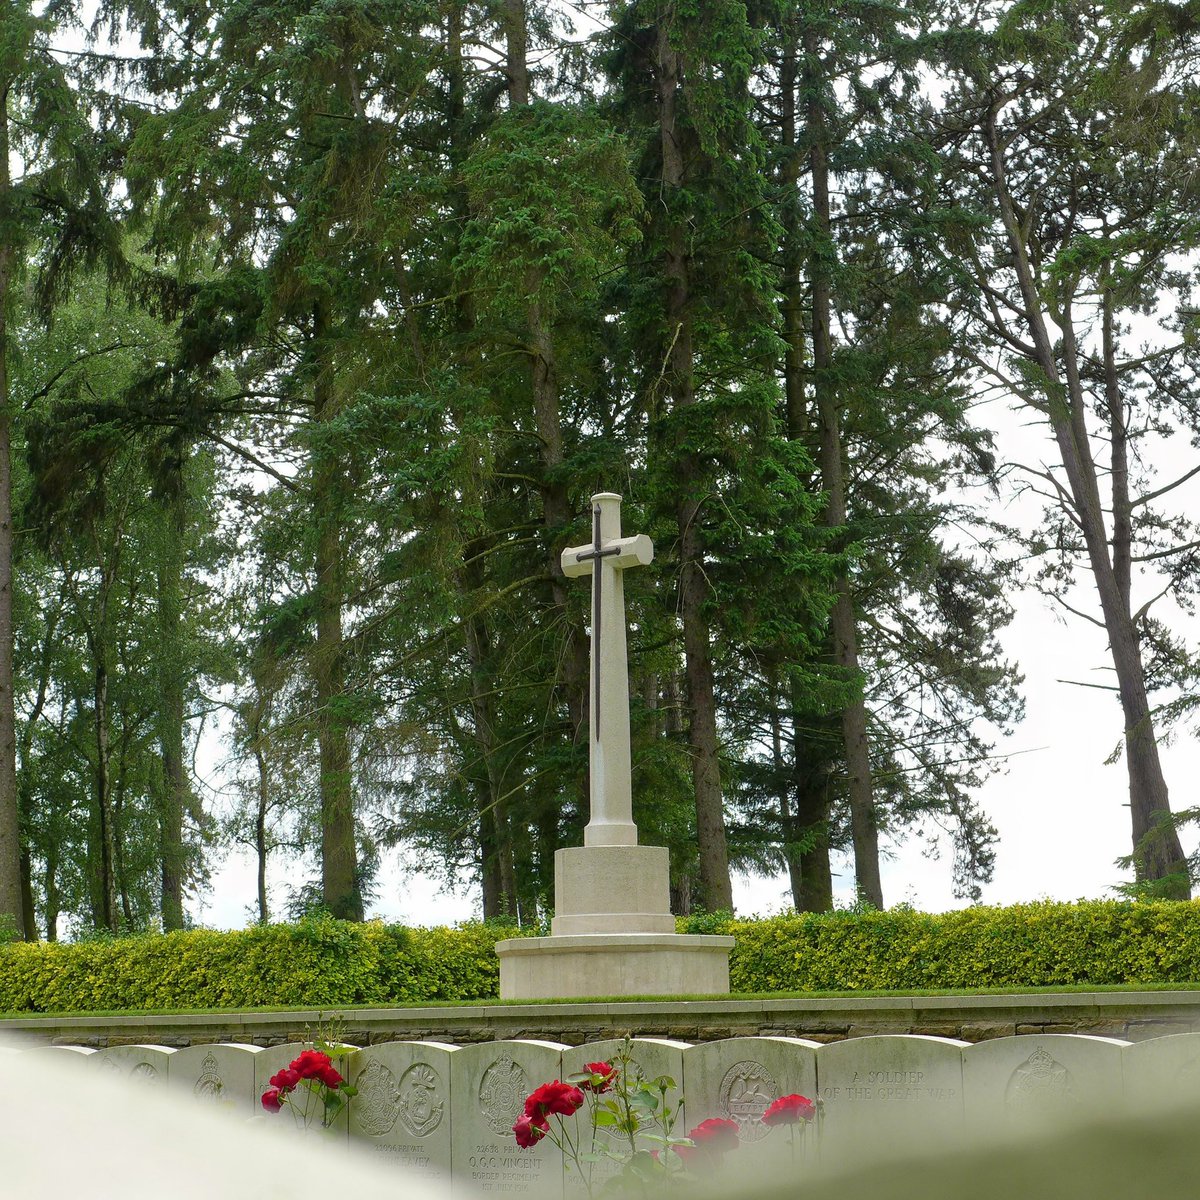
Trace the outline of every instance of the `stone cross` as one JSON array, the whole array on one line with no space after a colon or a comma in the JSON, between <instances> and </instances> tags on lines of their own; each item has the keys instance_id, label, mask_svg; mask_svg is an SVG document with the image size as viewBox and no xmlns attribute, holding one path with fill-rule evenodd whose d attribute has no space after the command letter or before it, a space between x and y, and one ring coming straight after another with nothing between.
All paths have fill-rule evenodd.
<instances>
[{"instance_id":1,"label":"stone cross","mask_svg":"<svg viewBox=\"0 0 1200 1200\"><path fill-rule=\"evenodd\" d=\"M590 707L590 820L585 829L584 846L637 846L637 830L632 818L628 672L623 584L623 570L652 562L654 546L647 535L621 538L619 494L602 493L592 496L593 535L591 543L562 551L561 567L566 576L592 575L591 646L592 701Z\"/></svg>"}]
</instances>

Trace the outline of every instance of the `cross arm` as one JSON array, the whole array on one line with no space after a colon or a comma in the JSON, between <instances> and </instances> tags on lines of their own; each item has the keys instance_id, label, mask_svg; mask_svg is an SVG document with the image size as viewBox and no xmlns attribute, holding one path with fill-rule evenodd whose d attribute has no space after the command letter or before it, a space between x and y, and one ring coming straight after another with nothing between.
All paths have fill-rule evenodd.
<instances>
[{"instance_id":1,"label":"cross arm","mask_svg":"<svg viewBox=\"0 0 1200 1200\"><path fill-rule=\"evenodd\" d=\"M614 540L604 545L602 552L604 558L611 561L614 567L624 569L640 565L648 565L653 559L653 545L649 536L644 534ZM561 554L560 562L564 575L573 577L591 574L593 567L595 550L591 543L566 549Z\"/></svg>"}]
</instances>

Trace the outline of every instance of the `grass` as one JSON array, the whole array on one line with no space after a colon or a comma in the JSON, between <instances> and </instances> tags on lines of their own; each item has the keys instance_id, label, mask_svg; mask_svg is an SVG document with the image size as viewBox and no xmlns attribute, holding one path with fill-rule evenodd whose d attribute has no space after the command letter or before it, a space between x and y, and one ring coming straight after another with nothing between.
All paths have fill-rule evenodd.
<instances>
[{"instance_id":1,"label":"grass","mask_svg":"<svg viewBox=\"0 0 1200 1200\"><path fill-rule=\"evenodd\" d=\"M514 1000L450 1000L332 1005L328 1004L226 1008L179 1008L0 1013L0 1021L11 1020L169 1016L207 1014L222 1017L280 1012L333 1012L340 1014L382 1008L410 1009L447 1008L477 1009L498 1006L524 1006L554 1004L678 1003L685 1002L888 998L918 996L936 997L1143 992L1192 992L1200 990L1198 983L1095 984L1079 983L1031 987L1013 987L835 991L742 993L719 996L678 995Z\"/></svg>"}]
</instances>

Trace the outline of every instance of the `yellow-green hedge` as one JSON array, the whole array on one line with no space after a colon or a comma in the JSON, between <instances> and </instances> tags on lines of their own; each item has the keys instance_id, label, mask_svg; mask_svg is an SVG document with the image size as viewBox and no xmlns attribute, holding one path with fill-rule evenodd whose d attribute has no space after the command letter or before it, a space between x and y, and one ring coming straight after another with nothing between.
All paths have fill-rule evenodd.
<instances>
[{"instance_id":1,"label":"yellow-green hedge","mask_svg":"<svg viewBox=\"0 0 1200 1200\"><path fill-rule=\"evenodd\" d=\"M731 959L731 984L735 993L1052 986L1070 984L1183 984L1200 982L1200 901L1040 903L930 915L912 911L791 915L759 920L697 918L679 921L680 931L733 934L737 940ZM34 1012L413 1003L494 998L499 974L493 943L514 931L477 924L454 929L407 929L375 923L353 925L326 918L232 932L197 931L70 943L14 944L0 948L0 1012Z\"/></svg>"},{"instance_id":2,"label":"yellow-green hedge","mask_svg":"<svg viewBox=\"0 0 1200 1200\"><path fill-rule=\"evenodd\" d=\"M12 944L0 950L0 1012L60 1012L122 1009L219 1008L304 1005L316 1007L362 1003L396 1003L488 998L497 995L498 963L493 949L498 930L477 924L460 928L408 929L374 923L359 925L319 918L294 925L255 927L235 932L191 931L69 943Z\"/></svg>"},{"instance_id":3,"label":"yellow-green hedge","mask_svg":"<svg viewBox=\"0 0 1200 1200\"><path fill-rule=\"evenodd\" d=\"M1042 902L999 908L974 908L938 915L909 911L789 915L756 921L729 920L705 931L734 933L738 941L731 958L731 988L736 992L889 990L1073 985L1200 983L1200 902L1128 902L1086 901L1073 904Z\"/></svg>"}]
</instances>

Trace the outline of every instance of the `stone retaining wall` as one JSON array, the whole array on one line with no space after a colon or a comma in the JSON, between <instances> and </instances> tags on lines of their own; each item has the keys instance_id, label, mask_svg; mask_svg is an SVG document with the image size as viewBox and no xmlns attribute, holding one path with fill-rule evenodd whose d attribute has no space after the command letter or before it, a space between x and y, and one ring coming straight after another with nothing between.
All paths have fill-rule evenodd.
<instances>
[{"instance_id":1,"label":"stone retaining wall","mask_svg":"<svg viewBox=\"0 0 1200 1200\"><path fill-rule=\"evenodd\" d=\"M543 1039L573 1046L628 1034L702 1042L742 1036L798 1037L824 1043L877 1034L921 1034L977 1042L1014 1035L1076 1033L1138 1041L1177 1033L1200 1032L1200 994L1200 990L862 998L666 1001L538 1004L500 1004L472 1007L380 1008L272 1013L216 1013L151 1016L23 1018L0 1021L0 1031L42 1043L74 1044L97 1048L142 1042L177 1048L226 1041L266 1047L303 1039L305 1032L336 1016L344 1040L360 1046L403 1040L430 1040L457 1045L518 1038Z\"/></svg>"}]
</instances>

